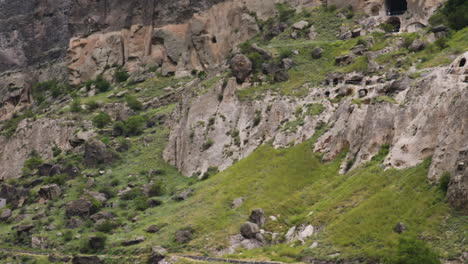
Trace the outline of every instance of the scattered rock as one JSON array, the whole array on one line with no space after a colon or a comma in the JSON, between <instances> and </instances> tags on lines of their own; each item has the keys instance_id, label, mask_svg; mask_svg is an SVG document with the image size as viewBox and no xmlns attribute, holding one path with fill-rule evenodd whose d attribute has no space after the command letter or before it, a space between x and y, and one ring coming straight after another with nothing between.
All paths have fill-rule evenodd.
<instances>
[{"instance_id":1,"label":"scattered rock","mask_svg":"<svg viewBox=\"0 0 468 264\"><path fill-rule=\"evenodd\" d=\"M419 39L417 39L412 42L412 43L408 48L408 50L412 52L416 52L424 50L426 46L425 42Z\"/></svg>"},{"instance_id":2,"label":"scattered rock","mask_svg":"<svg viewBox=\"0 0 468 264\"><path fill-rule=\"evenodd\" d=\"M312 25L309 29L308 36L309 40L315 40L316 36L317 38L318 33L316 32L314 27Z\"/></svg>"},{"instance_id":3,"label":"scattered rock","mask_svg":"<svg viewBox=\"0 0 468 264\"><path fill-rule=\"evenodd\" d=\"M72 228L70 229L78 228L82 226L83 226L84 222L81 219L77 218L73 217L75 218L68 219L66 224L67 228Z\"/></svg>"},{"instance_id":4,"label":"scattered rock","mask_svg":"<svg viewBox=\"0 0 468 264\"><path fill-rule=\"evenodd\" d=\"M101 261L99 257L95 256L74 256L72 260L72 264L101 264L104 262L102 261Z\"/></svg>"},{"instance_id":5,"label":"scattered rock","mask_svg":"<svg viewBox=\"0 0 468 264\"><path fill-rule=\"evenodd\" d=\"M262 48L258 47L256 43L254 43L251 45L251 49L256 52L260 54L264 60L269 60L273 58L273 57L270 52Z\"/></svg>"},{"instance_id":6,"label":"scattered rock","mask_svg":"<svg viewBox=\"0 0 468 264\"><path fill-rule=\"evenodd\" d=\"M320 59L322 57L323 49L319 47L317 47L313 49L311 53L312 58L315 59Z\"/></svg>"},{"instance_id":7,"label":"scattered rock","mask_svg":"<svg viewBox=\"0 0 468 264\"><path fill-rule=\"evenodd\" d=\"M31 247L37 249L44 249L46 248L45 243L45 239L40 237L32 236L31 239Z\"/></svg>"},{"instance_id":8,"label":"scattered rock","mask_svg":"<svg viewBox=\"0 0 468 264\"><path fill-rule=\"evenodd\" d=\"M123 247L124 246L128 246L135 245L141 243L145 241L145 238L143 236L139 236L135 238L130 240L124 241L121 243Z\"/></svg>"},{"instance_id":9,"label":"scattered rock","mask_svg":"<svg viewBox=\"0 0 468 264\"><path fill-rule=\"evenodd\" d=\"M354 56L351 54L347 54L345 55L336 57L335 60L335 64L339 66L343 66L351 64L354 62Z\"/></svg>"},{"instance_id":10,"label":"scattered rock","mask_svg":"<svg viewBox=\"0 0 468 264\"><path fill-rule=\"evenodd\" d=\"M94 214L90 216L90 219L95 222L96 222L100 220L106 220L111 219L115 216L110 212L100 212L95 214Z\"/></svg>"},{"instance_id":11,"label":"scattered rock","mask_svg":"<svg viewBox=\"0 0 468 264\"><path fill-rule=\"evenodd\" d=\"M237 54L232 58L230 66L234 76L235 76L237 81L239 84L244 82L245 80L250 74L252 70L252 63L249 58L248 59L245 55L239 54Z\"/></svg>"},{"instance_id":12,"label":"scattered rock","mask_svg":"<svg viewBox=\"0 0 468 264\"><path fill-rule=\"evenodd\" d=\"M246 238L253 239L251 238L256 238L256 236L260 231L260 229L258 225L254 223L248 221L241 225L240 231L241 235Z\"/></svg>"},{"instance_id":13,"label":"scattered rock","mask_svg":"<svg viewBox=\"0 0 468 264\"><path fill-rule=\"evenodd\" d=\"M306 21L299 21L292 25L293 29L300 30L301 30L307 27L310 24Z\"/></svg>"},{"instance_id":14,"label":"scattered rock","mask_svg":"<svg viewBox=\"0 0 468 264\"><path fill-rule=\"evenodd\" d=\"M158 225L152 225L146 228L144 231L150 233L155 233L162 229L165 225L164 224L160 224Z\"/></svg>"},{"instance_id":15,"label":"scattered rock","mask_svg":"<svg viewBox=\"0 0 468 264\"><path fill-rule=\"evenodd\" d=\"M399 234L403 233L406 229L406 226L401 222L399 222L394 228L394 232L398 233Z\"/></svg>"},{"instance_id":16,"label":"scattered rock","mask_svg":"<svg viewBox=\"0 0 468 264\"><path fill-rule=\"evenodd\" d=\"M38 192L39 196L44 199L47 200L52 200L60 196L62 192L60 187L56 184L49 184L51 185L46 185L41 187Z\"/></svg>"},{"instance_id":17,"label":"scattered rock","mask_svg":"<svg viewBox=\"0 0 468 264\"><path fill-rule=\"evenodd\" d=\"M11 209L3 209L0 214L0 221L2 222L6 221L12 216L12 212Z\"/></svg>"},{"instance_id":18,"label":"scattered rock","mask_svg":"<svg viewBox=\"0 0 468 264\"><path fill-rule=\"evenodd\" d=\"M78 200L72 201L67 204L66 209L66 215L67 217L78 216L88 216L90 213L92 204L88 201L84 199L80 199Z\"/></svg>"},{"instance_id":19,"label":"scattered rock","mask_svg":"<svg viewBox=\"0 0 468 264\"><path fill-rule=\"evenodd\" d=\"M311 225L302 225L298 227L295 226L289 229L285 237L288 243L292 243L296 241L300 241L303 245L305 242L305 240L314 234L314 227Z\"/></svg>"},{"instance_id":20,"label":"scattered rock","mask_svg":"<svg viewBox=\"0 0 468 264\"><path fill-rule=\"evenodd\" d=\"M93 235L88 238L88 241L90 248L97 249L102 249L105 245L105 241L106 241L105 237L99 236L95 236Z\"/></svg>"},{"instance_id":21,"label":"scattered rock","mask_svg":"<svg viewBox=\"0 0 468 264\"><path fill-rule=\"evenodd\" d=\"M191 188L184 190L172 197L173 200L177 201L181 201L185 200L193 194L193 189L189 189Z\"/></svg>"},{"instance_id":22,"label":"scattered rock","mask_svg":"<svg viewBox=\"0 0 468 264\"><path fill-rule=\"evenodd\" d=\"M189 242L192 238L193 234L193 229L190 227L179 230L175 234L175 240L176 242L184 244Z\"/></svg>"},{"instance_id":23,"label":"scattered rock","mask_svg":"<svg viewBox=\"0 0 468 264\"><path fill-rule=\"evenodd\" d=\"M274 77L274 81L277 83L281 82L285 82L285 81L289 80L289 75L287 71L285 70L280 70L276 72L275 71Z\"/></svg>"},{"instance_id":24,"label":"scattered rock","mask_svg":"<svg viewBox=\"0 0 468 264\"><path fill-rule=\"evenodd\" d=\"M84 162L85 166L92 167L94 168L101 164L110 164L115 160L115 155L112 151L108 149L104 143L95 139L92 139L85 143Z\"/></svg>"},{"instance_id":25,"label":"scattered rock","mask_svg":"<svg viewBox=\"0 0 468 264\"><path fill-rule=\"evenodd\" d=\"M89 190L85 191L84 195L86 195L102 203L105 203L107 200L107 196L103 193L101 193L93 191L87 191Z\"/></svg>"},{"instance_id":26,"label":"scattered rock","mask_svg":"<svg viewBox=\"0 0 468 264\"><path fill-rule=\"evenodd\" d=\"M368 92L368 90L366 89L360 89L358 92L359 97L362 98L367 96Z\"/></svg>"},{"instance_id":27,"label":"scattered rock","mask_svg":"<svg viewBox=\"0 0 468 264\"><path fill-rule=\"evenodd\" d=\"M159 246L153 246L151 249L151 254L148 260L148 264L157 264L167 256L168 252L166 249L161 246L157 245Z\"/></svg>"},{"instance_id":28,"label":"scattered rock","mask_svg":"<svg viewBox=\"0 0 468 264\"><path fill-rule=\"evenodd\" d=\"M243 197L239 197L239 198L234 199L231 205L231 208L235 209L239 207L243 204L244 200L244 198Z\"/></svg>"},{"instance_id":29,"label":"scattered rock","mask_svg":"<svg viewBox=\"0 0 468 264\"><path fill-rule=\"evenodd\" d=\"M284 59L282 59L281 63L283 64L281 65L283 69L288 70L292 68L295 64L295 63L292 59L286 58Z\"/></svg>"},{"instance_id":30,"label":"scattered rock","mask_svg":"<svg viewBox=\"0 0 468 264\"><path fill-rule=\"evenodd\" d=\"M263 227L265 223L265 218L264 213L262 209L253 209L249 217L249 221L256 224L260 227Z\"/></svg>"},{"instance_id":31,"label":"scattered rock","mask_svg":"<svg viewBox=\"0 0 468 264\"><path fill-rule=\"evenodd\" d=\"M41 176L50 176L50 173L53 166L53 164L45 163L43 164L41 164L38 168L38 175Z\"/></svg>"}]
</instances>

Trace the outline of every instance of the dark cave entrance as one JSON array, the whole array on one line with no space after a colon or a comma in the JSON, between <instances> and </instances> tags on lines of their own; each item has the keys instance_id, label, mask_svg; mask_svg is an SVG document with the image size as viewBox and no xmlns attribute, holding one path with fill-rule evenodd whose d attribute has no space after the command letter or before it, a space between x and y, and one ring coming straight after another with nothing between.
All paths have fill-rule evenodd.
<instances>
[{"instance_id":1,"label":"dark cave entrance","mask_svg":"<svg viewBox=\"0 0 468 264\"><path fill-rule=\"evenodd\" d=\"M407 10L407 1L405 0L385 0L385 3L387 11L387 15L391 16L400 15L404 14Z\"/></svg>"},{"instance_id":2,"label":"dark cave entrance","mask_svg":"<svg viewBox=\"0 0 468 264\"><path fill-rule=\"evenodd\" d=\"M394 32L398 32L400 31L401 23L400 19L398 17L392 16L391 18L390 16L386 22L388 24L392 25L393 27L392 31Z\"/></svg>"}]
</instances>

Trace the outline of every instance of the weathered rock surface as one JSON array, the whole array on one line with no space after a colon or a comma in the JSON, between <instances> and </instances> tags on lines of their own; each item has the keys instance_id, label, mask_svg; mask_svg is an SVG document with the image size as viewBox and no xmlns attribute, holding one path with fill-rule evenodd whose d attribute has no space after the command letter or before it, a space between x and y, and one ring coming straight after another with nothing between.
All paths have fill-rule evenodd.
<instances>
[{"instance_id":1,"label":"weathered rock surface","mask_svg":"<svg viewBox=\"0 0 468 264\"><path fill-rule=\"evenodd\" d=\"M243 83L250 74L252 70L252 63L249 58L248 59L245 55L239 54L237 54L232 58L231 63L231 69L238 83Z\"/></svg>"},{"instance_id":2,"label":"weathered rock surface","mask_svg":"<svg viewBox=\"0 0 468 264\"><path fill-rule=\"evenodd\" d=\"M18 126L15 134L10 138L0 136L0 159L0 179L14 178L19 176L24 162L30 153L34 150L44 159L49 159L53 157L52 148L54 145L66 151L72 147L68 142L76 128L74 122L60 119L56 120L47 118L43 118L35 121L28 119L23 120Z\"/></svg>"},{"instance_id":3,"label":"weathered rock surface","mask_svg":"<svg viewBox=\"0 0 468 264\"><path fill-rule=\"evenodd\" d=\"M66 207L66 213L67 217L78 216L88 216L90 213L92 204L88 201L83 199L79 199L68 203Z\"/></svg>"},{"instance_id":4,"label":"weathered rock surface","mask_svg":"<svg viewBox=\"0 0 468 264\"><path fill-rule=\"evenodd\" d=\"M60 196L62 192L60 187L56 184L52 184L50 185L46 185L41 187L38 192L39 196L45 200L52 200Z\"/></svg>"},{"instance_id":5,"label":"weathered rock surface","mask_svg":"<svg viewBox=\"0 0 468 264\"><path fill-rule=\"evenodd\" d=\"M85 143L84 160L84 165L91 167L96 167L101 164L109 164L113 162L116 157L115 153L111 150L102 142L95 139L92 139Z\"/></svg>"},{"instance_id":6,"label":"weathered rock surface","mask_svg":"<svg viewBox=\"0 0 468 264\"><path fill-rule=\"evenodd\" d=\"M74 256L72 260L72 264L102 264L103 262L99 257L95 256Z\"/></svg>"},{"instance_id":7,"label":"weathered rock surface","mask_svg":"<svg viewBox=\"0 0 468 264\"><path fill-rule=\"evenodd\" d=\"M248 221L241 225L240 232L242 236L249 239L256 238L256 236L260 231L260 229L258 225L254 223Z\"/></svg>"},{"instance_id":8,"label":"weathered rock surface","mask_svg":"<svg viewBox=\"0 0 468 264\"><path fill-rule=\"evenodd\" d=\"M159 246L153 246L151 249L151 254L148 260L148 264L156 264L158 263L166 257L168 253L166 249L161 246L157 245Z\"/></svg>"}]
</instances>

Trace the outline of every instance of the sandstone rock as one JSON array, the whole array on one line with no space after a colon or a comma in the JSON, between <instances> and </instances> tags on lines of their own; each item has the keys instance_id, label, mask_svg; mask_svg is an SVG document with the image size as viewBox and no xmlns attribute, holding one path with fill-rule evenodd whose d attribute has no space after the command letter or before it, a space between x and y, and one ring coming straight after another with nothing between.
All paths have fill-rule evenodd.
<instances>
[{"instance_id":1,"label":"sandstone rock","mask_svg":"<svg viewBox=\"0 0 468 264\"><path fill-rule=\"evenodd\" d=\"M104 263L99 257L95 256L74 256L72 260L72 264L102 264Z\"/></svg>"},{"instance_id":2,"label":"sandstone rock","mask_svg":"<svg viewBox=\"0 0 468 264\"><path fill-rule=\"evenodd\" d=\"M292 243L296 241L300 241L303 245L304 244L306 239L310 237L314 234L314 227L311 225L302 225L297 227L295 226L290 228L286 234L285 237L288 243Z\"/></svg>"},{"instance_id":3,"label":"sandstone rock","mask_svg":"<svg viewBox=\"0 0 468 264\"><path fill-rule=\"evenodd\" d=\"M192 238L193 234L193 230L191 228L188 228L180 230L175 233L175 240L176 242L184 244L189 242Z\"/></svg>"},{"instance_id":4,"label":"sandstone rock","mask_svg":"<svg viewBox=\"0 0 468 264\"><path fill-rule=\"evenodd\" d=\"M45 243L45 239L40 237L32 236L31 239L31 244L32 248L40 249L44 249L46 248Z\"/></svg>"},{"instance_id":5,"label":"sandstone rock","mask_svg":"<svg viewBox=\"0 0 468 264\"><path fill-rule=\"evenodd\" d=\"M143 236L139 236L135 238L130 240L124 241L121 243L123 247L124 246L128 246L135 245L141 243L145 241L145 238Z\"/></svg>"},{"instance_id":6,"label":"sandstone rock","mask_svg":"<svg viewBox=\"0 0 468 264\"><path fill-rule=\"evenodd\" d=\"M269 60L273 58L273 57L270 52L262 48L258 47L259 46L255 43L254 42L251 46L251 49L256 52L257 52L261 55L264 60Z\"/></svg>"},{"instance_id":7,"label":"sandstone rock","mask_svg":"<svg viewBox=\"0 0 468 264\"><path fill-rule=\"evenodd\" d=\"M412 42L412 43L408 48L409 51L414 52L423 51L426 46L425 42L419 39L417 39Z\"/></svg>"},{"instance_id":8,"label":"sandstone rock","mask_svg":"<svg viewBox=\"0 0 468 264\"><path fill-rule=\"evenodd\" d=\"M38 191L39 196L44 199L47 200L52 200L60 196L62 192L60 187L56 184L52 184L50 185L46 185L41 187Z\"/></svg>"},{"instance_id":9,"label":"sandstone rock","mask_svg":"<svg viewBox=\"0 0 468 264\"><path fill-rule=\"evenodd\" d=\"M107 200L107 196L105 194L93 191L89 191L87 189L84 193L84 195L86 195L102 203L105 203Z\"/></svg>"},{"instance_id":10,"label":"sandstone rock","mask_svg":"<svg viewBox=\"0 0 468 264\"><path fill-rule=\"evenodd\" d=\"M265 223L265 217L264 213L262 209L253 209L249 217L249 221L256 224L260 227L263 227Z\"/></svg>"},{"instance_id":11,"label":"sandstone rock","mask_svg":"<svg viewBox=\"0 0 468 264\"><path fill-rule=\"evenodd\" d=\"M115 154L110 150L106 147L106 145L99 141L95 139L92 139L85 143L84 162L84 164L89 167L96 167L101 164L109 164L113 162L115 158Z\"/></svg>"},{"instance_id":12,"label":"sandstone rock","mask_svg":"<svg viewBox=\"0 0 468 264\"><path fill-rule=\"evenodd\" d=\"M88 216L90 213L92 204L88 201L83 199L79 199L68 203L66 207L66 215L67 217L78 216Z\"/></svg>"},{"instance_id":13,"label":"sandstone rock","mask_svg":"<svg viewBox=\"0 0 468 264\"><path fill-rule=\"evenodd\" d=\"M468 169L465 169L465 172L459 173L452 177L449 184L447 194L447 200L453 207L462 211L468 214Z\"/></svg>"},{"instance_id":14,"label":"sandstone rock","mask_svg":"<svg viewBox=\"0 0 468 264\"><path fill-rule=\"evenodd\" d=\"M243 83L245 80L250 74L252 70L252 63L249 58L248 58L244 55L240 54L236 54L232 59L230 65L234 76L235 76L238 83Z\"/></svg>"},{"instance_id":15,"label":"sandstone rock","mask_svg":"<svg viewBox=\"0 0 468 264\"><path fill-rule=\"evenodd\" d=\"M12 215L12 213L11 209L3 209L0 214L0 222L4 222L8 220Z\"/></svg>"},{"instance_id":16,"label":"sandstone rock","mask_svg":"<svg viewBox=\"0 0 468 264\"><path fill-rule=\"evenodd\" d=\"M191 188L184 190L180 192L171 198L174 200L177 201L181 201L185 200L193 194L193 189L189 189Z\"/></svg>"},{"instance_id":17,"label":"sandstone rock","mask_svg":"<svg viewBox=\"0 0 468 264\"><path fill-rule=\"evenodd\" d=\"M339 66L343 66L348 65L354 62L354 56L351 54L347 54L345 55L336 57L335 60L335 64Z\"/></svg>"},{"instance_id":18,"label":"sandstone rock","mask_svg":"<svg viewBox=\"0 0 468 264\"><path fill-rule=\"evenodd\" d=\"M235 209L239 207L243 204L244 200L244 198L243 197L239 197L239 198L234 199L231 205L231 208Z\"/></svg>"},{"instance_id":19,"label":"sandstone rock","mask_svg":"<svg viewBox=\"0 0 468 264\"><path fill-rule=\"evenodd\" d=\"M300 30L301 30L307 27L310 24L306 21L299 21L292 25L293 29Z\"/></svg>"},{"instance_id":20,"label":"sandstone rock","mask_svg":"<svg viewBox=\"0 0 468 264\"><path fill-rule=\"evenodd\" d=\"M91 215L90 218L92 220L95 222L99 221L100 220L106 220L111 219L115 216L110 212L104 211L106 212L101 212Z\"/></svg>"},{"instance_id":21,"label":"sandstone rock","mask_svg":"<svg viewBox=\"0 0 468 264\"><path fill-rule=\"evenodd\" d=\"M311 53L312 58L315 59L320 59L322 55L323 51L323 49L319 47L317 47L313 49Z\"/></svg>"},{"instance_id":22,"label":"sandstone rock","mask_svg":"<svg viewBox=\"0 0 468 264\"><path fill-rule=\"evenodd\" d=\"M241 235L246 238L250 239L252 238L256 238L256 236L260 231L260 229L258 225L254 223L250 222L246 222L241 226L240 231Z\"/></svg>"},{"instance_id":23,"label":"sandstone rock","mask_svg":"<svg viewBox=\"0 0 468 264\"><path fill-rule=\"evenodd\" d=\"M288 79L289 81L289 75L287 71L285 70L280 70L276 72L275 71L274 77L274 81L278 83L287 81Z\"/></svg>"},{"instance_id":24,"label":"sandstone rock","mask_svg":"<svg viewBox=\"0 0 468 264\"><path fill-rule=\"evenodd\" d=\"M161 246L157 245L159 246L153 246L151 249L151 254L148 260L148 264L157 264L167 256L168 252L166 249Z\"/></svg>"},{"instance_id":25,"label":"sandstone rock","mask_svg":"<svg viewBox=\"0 0 468 264\"><path fill-rule=\"evenodd\" d=\"M281 64L282 68L286 70L290 70L289 69L293 68L294 64L295 66L296 64L292 59L286 58L284 59L282 59Z\"/></svg>"}]
</instances>

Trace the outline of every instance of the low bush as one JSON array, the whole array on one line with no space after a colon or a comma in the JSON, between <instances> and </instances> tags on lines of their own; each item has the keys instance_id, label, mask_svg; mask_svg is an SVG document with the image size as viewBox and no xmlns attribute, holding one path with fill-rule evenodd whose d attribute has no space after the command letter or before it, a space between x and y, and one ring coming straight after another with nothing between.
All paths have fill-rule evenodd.
<instances>
[{"instance_id":1,"label":"low bush","mask_svg":"<svg viewBox=\"0 0 468 264\"><path fill-rule=\"evenodd\" d=\"M128 80L129 76L128 72L124 69L120 67L118 68L117 68L114 74L114 77L116 81L120 83L124 82Z\"/></svg>"},{"instance_id":2,"label":"low bush","mask_svg":"<svg viewBox=\"0 0 468 264\"><path fill-rule=\"evenodd\" d=\"M135 111L139 111L143 109L143 105L136 97L129 95L127 95L125 99L128 107Z\"/></svg>"},{"instance_id":3,"label":"low bush","mask_svg":"<svg viewBox=\"0 0 468 264\"><path fill-rule=\"evenodd\" d=\"M399 264L440 264L439 258L438 258L437 254L432 251L423 241L413 238L404 237L400 238L398 246L397 253L392 263Z\"/></svg>"},{"instance_id":4,"label":"low bush","mask_svg":"<svg viewBox=\"0 0 468 264\"><path fill-rule=\"evenodd\" d=\"M441 177L439 181L439 188L442 192L446 193L447 192L450 181L450 173L448 172L444 172Z\"/></svg>"},{"instance_id":5,"label":"low bush","mask_svg":"<svg viewBox=\"0 0 468 264\"><path fill-rule=\"evenodd\" d=\"M104 112L100 112L100 113L93 117L92 121L95 126L102 129L103 128L107 125L111 123L112 121L111 117L108 114Z\"/></svg>"}]
</instances>

